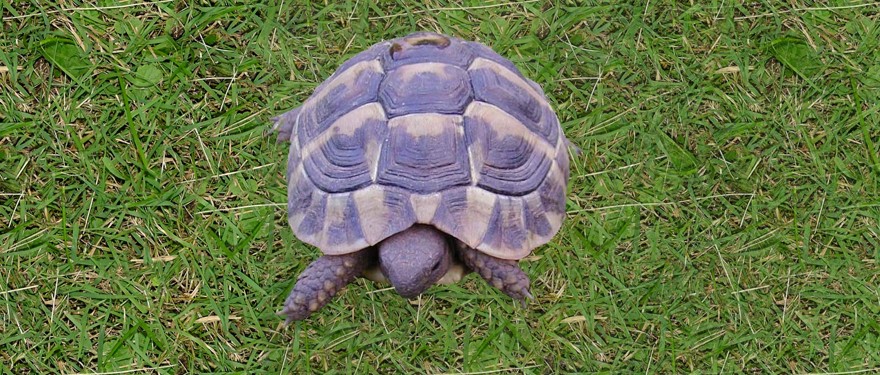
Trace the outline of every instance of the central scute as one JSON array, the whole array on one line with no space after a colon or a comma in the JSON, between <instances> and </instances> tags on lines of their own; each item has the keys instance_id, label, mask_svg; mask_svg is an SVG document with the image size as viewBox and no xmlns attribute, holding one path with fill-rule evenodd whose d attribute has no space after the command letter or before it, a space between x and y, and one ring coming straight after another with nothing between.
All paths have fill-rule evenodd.
<instances>
[{"instance_id":1,"label":"central scute","mask_svg":"<svg viewBox=\"0 0 880 375\"><path fill-rule=\"evenodd\" d=\"M388 123L389 133L383 146L378 168L377 183L400 187L415 193L426 194L442 191L457 186L471 185L471 174L467 146L464 140L461 116L430 113L421 113L392 118Z\"/></svg>"},{"instance_id":2,"label":"central scute","mask_svg":"<svg viewBox=\"0 0 880 375\"><path fill-rule=\"evenodd\" d=\"M382 83L380 89L379 98L390 117L416 113L461 114L469 102L473 99L473 95L467 72L460 68L451 65L440 63L420 63L416 64L405 65L390 71Z\"/></svg>"}]
</instances>

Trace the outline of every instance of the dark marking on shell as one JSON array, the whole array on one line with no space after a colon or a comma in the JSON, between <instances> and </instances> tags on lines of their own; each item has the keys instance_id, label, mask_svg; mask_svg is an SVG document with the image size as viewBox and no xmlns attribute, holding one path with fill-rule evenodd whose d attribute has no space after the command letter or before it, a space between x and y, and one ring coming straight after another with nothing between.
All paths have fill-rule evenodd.
<instances>
[{"instance_id":1,"label":"dark marking on shell","mask_svg":"<svg viewBox=\"0 0 880 375\"><path fill-rule=\"evenodd\" d=\"M514 133L499 135L484 119L465 117L465 132L469 146L480 144L476 149L483 152L477 159L483 161L479 168L479 186L485 189L502 195L521 196L536 190L543 181L552 163L537 147L544 147L543 142L536 145Z\"/></svg>"},{"instance_id":2,"label":"dark marking on shell","mask_svg":"<svg viewBox=\"0 0 880 375\"><path fill-rule=\"evenodd\" d=\"M373 120L366 120L361 127L354 130L354 134L345 134L338 131L330 135L329 139L318 149L307 156L303 164L306 171L317 187L324 191L332 193L349 192L372 184L371 167L371 161L366 158L370 157L367 149L371 144L378 148L386 137L387 129L385 121Z\"/></svg>"},{"instance_id":3,"label":"dark marking on shell","mask_svg":"<svg viewBox=\"0 0 880 375\"><path fill-rule=\"evenodd\" d=\"M470 72L475 99L498 107L521 122L532 131L538 134L551 144L555 145L558 139L559 129L555 115L540 94L532 89L528 83L503 67L488 60L482 60L483 64L471 67Z\"/></svg>"},{"instance_id":4,"label":"dark marking on shell","mask_svg":"<svg viewBox=\"0 0 880 375\"><path fill-rule=\"evenodd\" d=\"M466 106L472 99L471 87L467 73L462 69L446 64L425 63L404 66L390 72L380 87L380 99L390 117L408 114L419 113L461 114Z\"/></svg>"},{"instance_id":5,"label":"dark marking on shell","mask_svg":"<svg viewBox=\"0 0 880 375\"><path fill-rule=\"evenodd\" d=\"M359 219L359 213L351 194L348 197L341 217L337 217L338 221L332 221L328 223L326 230L326 239L325 243L330 246L335 246L348 244L357 242L364 238Z\"/></svg>"},{"instance_id":6,"label":"dark marking on shell","mask_svg":"<svg viewBox=\"0 0 880 375\"><path fill-rule=\"evenodd\" d=\"M470 169L466 145L461 134L452 126L447 126L437 134L424 135L412 134L422 130L411 126L391 127L389 136L383 148L378 167L377 183L399 187L415 193L426 194L445 190L457 186L465 186L471 183ZM439 124L422 124L419 126L436 126Z\"/></svg>"},{"instance_id":7,"label":"dark marking on shell","mask_svg":"<svg viewBox=\"0 0 880 375\"><path fill-rule=\"evenodd\" d=\"M386 54L382 56L382 64L386 73L398 67L409 64L429 62L443 63L453 65L463 69L469 65L473 59L473 50L461 40L451 40L448 44L432 42L433 38L446 38L433 33L419 33L394 41ZM393 47L393 43L397 43L401 47L397 48ZM407 38L415 43L408 42Z\"/></svg>"},{"instance_id":8,"label":"dark marking on shell","mask_svg":"<svg viewBox=\"0 0 880 375\"><path fill-rule=\"evenodd\" d=\"M435 46L441 49L448 47L451 43L450 39L440 34L428 33L424 33L420 34L413 34L408 36L404 38L404 41L409 44L415 46L419 46L428 45Z\"/></svg>"},{"instance_id":9,"label":"dark marking on shell","mask_svg":"<svg viewBox=\"0 0 880 375\"><path fill-rule=\"evenodd\" d=\"M393 42L389 50L389 53L392 59L394 59L394 54L397 53L401 52L403 49L403 48L400 44L395 42L394 44Z\"/></svg>"},{"instance_id":10,"label":"dark marking on shell","mask_svg":"<svg viewBox=\"0 0 880 375\"><path fill-rule=\"evenodd\" d=\"M383 203L390 214L386 218L388 225L389 231L388 235L396 233L411 226L416 221L414 212L409 200L410 193L400 189L390 188L386 188Z\"/></svg>"},{"instance_id":11,"label":"dark marking on shell","mask_svg":"<svg viewBox=\"0 0 880 375\"><path fill-rule=\"evenodd\" d=\"M316 92L304 106L299 117L298 130L300 145L304 146L317 135L327 129L335 120L356 108L368 103L375 102L378 97L378 88L385 75L381 73L370 69L364 69L351 81L347 81L345 76L336 77L337 82L334 86L324 88L325 92Z\"/></svg>"},{"instance_id":12,"label":"dark marking on shell","mask_svg":"<svg viewBox=\"0 0 880 375\"><path fill-rule=\"evenodd\" d=\"M317 193L315 187L311 181L303 176L289 176L288 206L288 210L291 215L294 215L302 212L308 208L312 203L313 199L312 197L314 193Z\"/></svg>"},{"instance_id":13,"label":"dark marking on shell","mask_svg":"<svg viewBox=\"0 0 880 375\"><path fill-rule=\"evenodd\" d=\"M536 234L541 237L546 237L550 235L552 231L552 227L547 219L544 211L542 205L536 205L539 207L531 207L527 201L524 201L522 214L526 225L526 229L531 232Z\"/></svg>"},{"instance_id":14,"label":"dark marking on shell","mask_svg":"<svg viewBox=\"0 0 880 375\"><path fill-rule=\"evenodd\" d=\"M565 213L565 185L562 185L554 181L545 181L538 190L542 205L546 211L563 214Z\"/></svg>"},{"instance_id":15,"label":"dark marking on shell","mask_svg":"<svg viewBox=\"0 0 880 375\"><path fill-rule=\"evenodd\" d=\"M303 218L296 231L299 235L307 237L313 237L323 230L325 219L325 211L327 200L327 195L323 194L320 194L316 202L310 202L310 204L297 210L298 209L291 210L302 214ZM311 193L309 196L311 200Z\"/></svg>"},{"instance_id":16,"label":"dark marking on shell","mask_svg":"<svg viewBox=\"0 0 880 375\"><path fill-rule=\"evenodd\" d=\"M499 197L498 202L496 203L494 212L489 221L489 225L482 243L490 244L492 247L502 249L522 249L526 243L528 235L521 215L522 211L522 202L520 198L506 197Z\"/></svg>"},{"instance_id":17,"label":"dark marking on shell","mask_svg":"<svg viewBox=\"0 0 880 375\"><path fill-rule=\"evenodd\" d=\"M459 231L462 220L468 209L468 203L466 189L452 189L443 192L441 201L435 212L433 221L438 227L455 232Z\"/></svg>"}]
</instances>

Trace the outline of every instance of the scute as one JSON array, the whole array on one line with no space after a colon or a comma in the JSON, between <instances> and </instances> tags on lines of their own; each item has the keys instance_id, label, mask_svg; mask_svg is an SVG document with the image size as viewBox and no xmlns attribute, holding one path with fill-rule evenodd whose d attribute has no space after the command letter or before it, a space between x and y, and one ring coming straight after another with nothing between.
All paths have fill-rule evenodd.
<instances>
[{"instance_id":1,"label":"scute","mask_svg":"<svg viewBox=\"0 0 880 375\"><path fill-rule=\"evenodd\" d=\"M373 103L362 106L342 116L333 123L328 130L318 136L305 146L305 159L303 164L307 174L317 187L326 192L333 193L347 192L370 185L373 180L372 174L379 151L388 131L384 113L378 104Z\"/></svg>"},{"instance_id":2,"label":"scute","mask_svg":"<svg viewBox=\"0 0 880 375\"><path fill-rule=\"evenodd\" d=\"M306 101L297 117L296 129L300 145L303 145L314 137L328 128L335 120L356 108L368 103L376 101L378 96L378 88L384 77L384 73L378 63L374 61L364 61L339 74L329 83L325 85Z\"/></svg>"},{"instance_id":3,"label":"scute","mask_svg":"<svg viewBox=\"0 0 880 375\"><path fill-rule=\"evenodd\" d=\"M472 99L471 87L467 72L460 68L451 65L438 63L417 63L403 66L391 71L381 85L379 97L390 117L416 113L460 114Z\"/></svg>"},{"instance_id":4,"label":"scute","mask_svg":"<svg viewBox=\"0 0 880 375\"><path fill-rule=\"evenodd\" d=\"M552 144L556 143L560 130L556 118L542 94L537 91L527 82L499 64L487 59L477 58L469 69L476 100L488 103L500 108L510 115L516 118L532 131L540 135L546 140Z\"/></svg>"},{"instance_id":5,"label":"scute","mask_svg":"<svg viewBox=\"0 0 880 375\"><path fill-rule=\"evenodd\" d=\"M489 226L483 240L483 244L492 248L500 250L506 254L519 252L523 249L529 249L528 242L528 232L523 218L524 205L522 199L507 196L503 196L498 199L489 222Z\"/></svg>"},{"instance_id":6,"label":"scute","mask_svg":"<svg viewBox=\"0 0 880 375\"><path fill-rule=\"evenodd\" d=\"M323 242L330 248L336 248L352 246L362 248L368 247L364 236L359 219L359 214L351 193L344 193L342 194L334 194L328 196L325 217L325 225L324 229L320 234Z\"/></svg>"},{"instance_id":7,"label":"scute","mask_svg":"<svg viewBox=\"0 0 880 375\"><path fill-rule=\"evenodd\" d=\"M523 195L536 190L543 181L553 163L551 152L553 147L534 135L526 126L497 107L481 103L473 103L465 113L465 132L471 152L473 169L478 173L478 186L501 195Z\"/></svg>"},{"instance_id":8,"label":"scute","mask_svg":"<svg viewBox=\"0 0 880 375\"><path fill-rule=\"evenodd\" d=\"M431 224L443 231L452 235L472 247L479 245L485 235L498 196L485 190L474 187L468 187L447 190L442 193L442 198L433 218L427 224Z\"/></svg>"},{"instance_id":9,"label":"scute","mask_svg":"<svg viewBox=\"0 0 880 375\"><path fill-rule=\"evenodd\" d=\"M548 220L540 201L535 194L531 194L523 198L523 217L527 230L539 237L545 237L553 234L553 230L552 226Z\"/></svg>"},{"instance_id":10,"label":"scute","mask_svg":"<svg viewBox=\"0 0 880 375\"><path fill-rule=\"evenodd\" d=\"M354 192L352 195L358 208L360 223L364 231L364 237L369 244L374 245L382 240L411 226L416 220L416 214L409 203L410 193L401 189L373 185Z\"/></svg>"},{"instance_id":11,"label":"scute","mask_svg":"<svg viewBox=\"0 0 880 375\"><path fill-rule=\"evenodd\" d=\"M323 82L325 83L330 82L335 76L344 72L348 71L349 68L362 62L367 62L379 60L383 54L387 52L391 42L381 42L372 46L366 50L359 53L342 63L337 69L331 78ZM316 92L320 91L320 85Z\"/></svg>"},{"instance_id":12,"label":"scute","mask_svg":"<svg viewBox=\"0 0 880 375\"><path fill-rule=\"evenodd\" d=\"M324 215L324 208L326 204L326 194L317 189L310 179L305 174L301 166L297 166L290 174L288 178L288 208L289 224L293 230L301 240L311 243L310 239L316 236L319 231L323 229Z\"/></svg>"},{"instance_id":13,"label":"scute","mask_svg":"<svg viewBox=\"0 0 880 375\"><path fill-rule=\"evenodd\" d=\"M388 42L388 52L381 55L382 65L387 72L404 65L420 63L441 63L448 64L462 68L466 68L471 62L474 56L473 52L469 45L460 40L433 33L416 33Z\"/></svg>"},{"instance_id":14,"label":"scute","mask_svg":"<svg viewBox=\"0 0 880 375\"><path fill-rule=\"evenodd\" d=\"M540 86L522 75L515 65L483 44L431 33L418 33L379 43L349 59L301 106L275 118L279 141L292 141L288 156L288 211L290 225L297 237L329 254L343 254L362 250L417 223L432 225L473 248L502 259L520 259L537 247L551 240L563 222L569 166L567 143L558 121Z\"/></svg>"},{"instance_id":15,"label":"scute","mask_svg":"<svg viewBox=\"0 0 880 375\"><path fill-rule=\"evenodd\" d=\"M466 42L473 51L474 51L475 57L490 60L501 65L521 78L526 79L512 62L497 53L489 47L481 43L475 42Z\"/></svg>"},{"instance_id":16,"label":"scute","mask_svg":"<svg viewBox=\"0 0 880 375\"><path fill-rule=\"evenodd\" d=\"M440 191L456 186L468 185L471 181L467 150L461 129L462 116L430 114L414 114L391 119L389 123L390 133L385 142L379 163L376 183L399 187L414 193L426 194Z\"/></svg>"}]
</instances>

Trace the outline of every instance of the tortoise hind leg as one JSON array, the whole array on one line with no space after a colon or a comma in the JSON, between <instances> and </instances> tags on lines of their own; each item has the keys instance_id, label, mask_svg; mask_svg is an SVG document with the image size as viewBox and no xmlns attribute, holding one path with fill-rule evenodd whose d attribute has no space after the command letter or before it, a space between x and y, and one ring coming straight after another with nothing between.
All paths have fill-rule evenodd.
<instances>
[{"instance_id":1,"label":"tortoise hind leg","mask_svg":"<svg viewBox=\"0 0 880 375\"><path fill-rule=\"evenodd\" d=\"M324 255L313 262L300 274L295 285L286 300L283 310L278 313L287 316L286 323L299 320L303 320L327 304L337 292L350 283L366 269L374 264L375 260L374 249L370 248L352 254L338 255Z\"/></svg>"},{"instance_id":2,"label":"tortoise hind leg","mask_svg":"<svg viewBox=\"0 0 880 375\"><path fill-rule=\"evenodd\" d=\"M523 270L518 266L518 261L496 258L469 247L461 242L457 242L458 253L465 265L477 273L491 285L513 298L517 300L524 306L526 299L534 299L529 290L530 280Z\"/></svg>"},{"instance_id":3,"label":"tortoise hind leg","mask_svg":"<svg viewBox=\"0 0 880 375\"><path fill-rule=\"evenodd\" d=\"M296 125L297 118L302 107L298 107L272 119L274 124L270 131L265 133L268 137L273 132L277 133L277 143L289 142L293 136L295 123Z\"/></svg>"}]
</instances>

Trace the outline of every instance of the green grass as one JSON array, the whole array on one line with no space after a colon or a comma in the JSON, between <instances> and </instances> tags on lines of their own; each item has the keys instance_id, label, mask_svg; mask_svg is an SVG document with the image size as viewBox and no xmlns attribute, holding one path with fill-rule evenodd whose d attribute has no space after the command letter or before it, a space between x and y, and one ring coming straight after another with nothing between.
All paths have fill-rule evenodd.
<instances>
[{"instance_id":1,"label":"green grass","mask_svg":"<svg viewBox=\"0 0 880 375\"><path fill-rule=\"evenodd\" d=\"M627 2L524 1L516 3L374 2L230 1L156 1L152 2L64 1L18 0L0 3L0 365L0 372L22 374L134 371L138 373L427 372L569 373L574 372L651 373L858 373L880 370L880 5L864 1L671 1ZM297 275L319 252L296 241L286 224L285 147L264 136L272 117L298 105L343 61L376 42L417 30L439 31L491 45L544 87L570 139L584 151L573 159L567 219L558 236L523 263L538 299L523 309L473 275L458 285L434 288L412 303L379 286L359 279L311 319L285 328L276 314Z\"/></svg>"}]
</instances>

